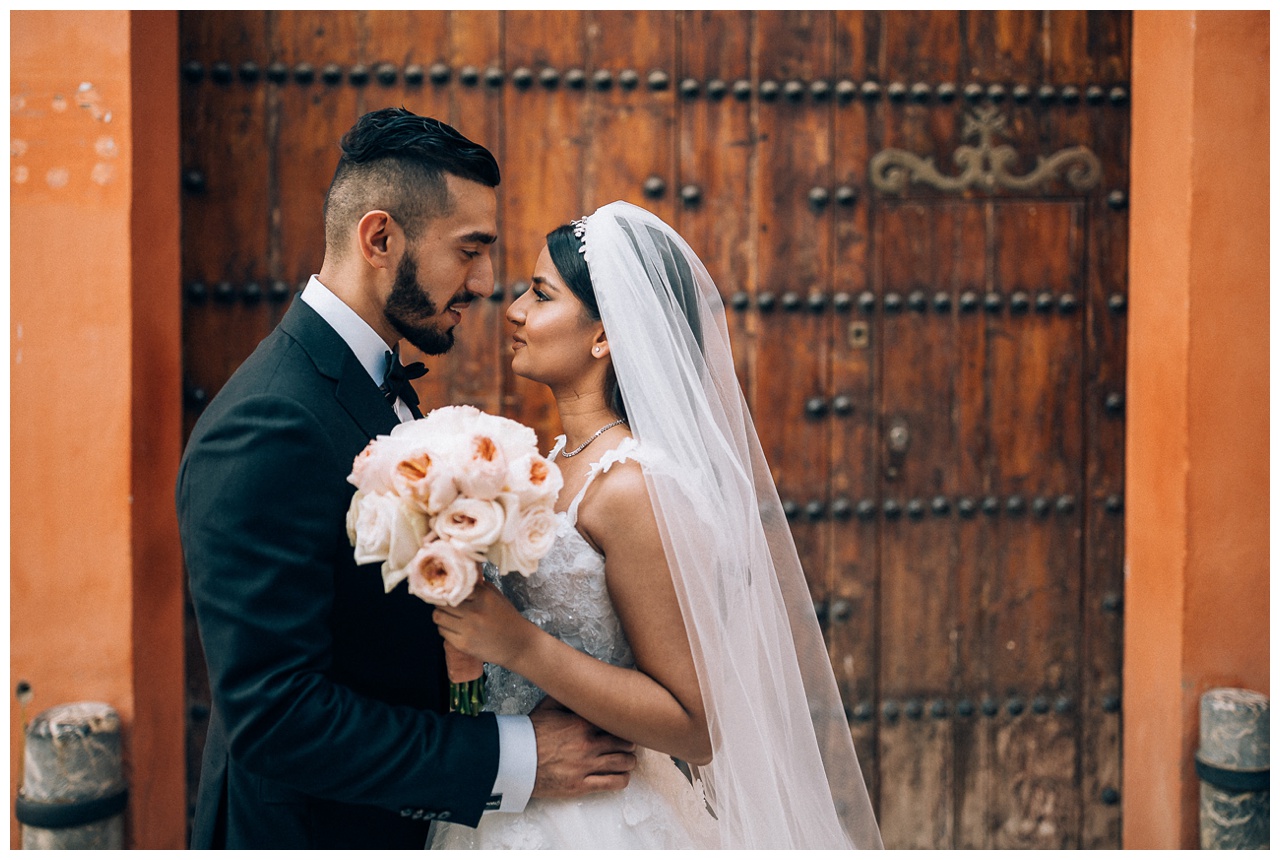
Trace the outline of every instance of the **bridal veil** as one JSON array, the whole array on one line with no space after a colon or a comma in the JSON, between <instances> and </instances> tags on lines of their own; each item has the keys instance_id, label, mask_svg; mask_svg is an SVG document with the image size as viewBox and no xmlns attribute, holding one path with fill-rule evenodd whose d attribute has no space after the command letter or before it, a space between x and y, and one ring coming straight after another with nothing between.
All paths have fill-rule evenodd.
<instances>
[{"instance_id":1,"label":"bridal veil","mask_svg":"<svg viewBox=\"0 0 1280 860\"><path fill-rule=\"evenodd\" d=\"M580 222L585 255L632 434L643 445L664 455L646 468L646 480L671 568L706 708L714 755L711 764L695 769L719 826L721 848L878 848L882 845L823 638L786 519L734 369L723 305L716 287L698 257L675 231L648 211L621 201L606 205Z\"/></svg>"}]
</instances>

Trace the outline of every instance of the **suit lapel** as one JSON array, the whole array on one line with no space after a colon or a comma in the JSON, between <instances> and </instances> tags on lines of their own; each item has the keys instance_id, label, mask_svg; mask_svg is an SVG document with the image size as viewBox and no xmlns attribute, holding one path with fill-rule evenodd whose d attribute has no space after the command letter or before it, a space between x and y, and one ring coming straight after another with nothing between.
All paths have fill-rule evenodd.
<instances>
[{"instance_id":1,"label":"suit lapel","mask_svg":"<svg viewBox=\"0 0 1280 860\"><path fill-rule=\"evenodd\" d=\"M398 416L342 338L315 310L299 299L295 299L279 325L305 350L320 373L333 381L335 398L370 438L389 433L399 422Z\"/></svg>"}]
</instances>

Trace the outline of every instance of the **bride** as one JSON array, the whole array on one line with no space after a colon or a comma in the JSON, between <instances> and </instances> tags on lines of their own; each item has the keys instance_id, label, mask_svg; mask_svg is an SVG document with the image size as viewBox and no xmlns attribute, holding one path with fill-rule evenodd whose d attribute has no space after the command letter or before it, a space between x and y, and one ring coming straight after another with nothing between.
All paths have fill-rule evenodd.
<instances>
[{"instance_id":1,"label":"bride","mask_svg":"<svg viewBox=\"0 0 1280 860\"><path fill-rule=\"evenodd\" d=\"M552 388L564 430L552 453L563 473L556 542L533 576L507 575L455 608L440 607L434 616L447 643L488 662L489 708L501 713L527 713L545 696L637 746L637 767L626 790L570 799L533 799L521 814L488 813L475 828L441 823L432 840L436 848L882 848L831 668L790 532L735 374L721 299L713 282L685 240L656 216L623 201L549 233L529 289L507 311L514 326L513 371Z\"/></svg>"}]
</instances>

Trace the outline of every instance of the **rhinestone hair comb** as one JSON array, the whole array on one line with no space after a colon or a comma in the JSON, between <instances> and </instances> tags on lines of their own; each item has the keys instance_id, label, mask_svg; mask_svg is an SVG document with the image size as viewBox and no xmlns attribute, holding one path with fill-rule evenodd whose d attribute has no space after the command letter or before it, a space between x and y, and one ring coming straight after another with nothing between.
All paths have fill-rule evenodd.
<instances>
[{"instance_id":1,"label":"rhinestone hair comb","mask_svg":"<svg viewBox=\"0 0 1280 860\"><path fill-rule=\"evenodd\" d=\"M579 239L581 243L579 247L578 252L585 255L585 234L587 226L585 217L571 221L575 237Z\"/></svg>"}]
</instances>

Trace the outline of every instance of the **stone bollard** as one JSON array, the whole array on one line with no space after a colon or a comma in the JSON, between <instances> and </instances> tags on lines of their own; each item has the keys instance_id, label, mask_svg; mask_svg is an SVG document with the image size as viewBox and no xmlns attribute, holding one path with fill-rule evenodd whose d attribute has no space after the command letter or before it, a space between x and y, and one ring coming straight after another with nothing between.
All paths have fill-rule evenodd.
<instances>
[{"instance_id":1,"label":"stone bollard","mask_svg":"<svg viewBox=\"0 0 1280 860\"><path fill-rule=\"evenodd\" d=\"M1200 699L1200 748L1196 755L1196 769L1201 781L1200 828L1201 849L1269 849L1269 698L1257 692L1232 687L1208 690Z\"/></svg>"},{"instance_id":2,"label":"stone bollard","mask_svg":"<svg viewBox=\"0 0 1280 860\"><path fill-rule=\"evenodd\" d=\"M121 849L123 845L123 814L128 796L122 769L119 715L110 706L96 701L58 705L39 714L27 729L23 783L17 798L15 814L22 827L22 849Z\"/></svg>"}]
</instances>

